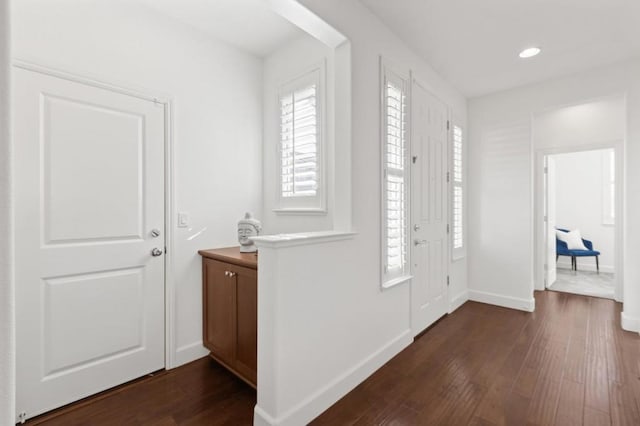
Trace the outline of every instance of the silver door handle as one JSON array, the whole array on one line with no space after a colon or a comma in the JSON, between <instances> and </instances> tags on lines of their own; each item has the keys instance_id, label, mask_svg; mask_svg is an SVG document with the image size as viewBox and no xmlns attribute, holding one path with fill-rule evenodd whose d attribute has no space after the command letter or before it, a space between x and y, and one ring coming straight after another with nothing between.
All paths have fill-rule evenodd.
<instances>
[{"instance_id":1,"label":"silver door handle","mask_svg":"<svg viewBox=\"0 0 640 426\"><path fill-rule=\"evenodd\" d=\"M425 245L427 242L427 240L420 240L416 239L415 241L414 239L414 245L416 246Z\"/></svg>"},{"instance_id":2,"label":"silver door handle","mask_svg":"<svg viewBox=\"0 0 640 426\"><path fill-rule=\"evenodd\" d=\"M237 274L235 272L227 271L225 271L225 276L229 277L233 277Z\"/></svg>"},{"instance_id":3,"label":"silver door handle","mask_svg":"<svg viewBox=\"0 0 640 426\"><path fill-rule=\"evenodd\" d=\"M151 255L155 257L161 256L163 253L163 251L161 249L157 248L153 248L151 252Z\"/></svg>"}]
</instances>

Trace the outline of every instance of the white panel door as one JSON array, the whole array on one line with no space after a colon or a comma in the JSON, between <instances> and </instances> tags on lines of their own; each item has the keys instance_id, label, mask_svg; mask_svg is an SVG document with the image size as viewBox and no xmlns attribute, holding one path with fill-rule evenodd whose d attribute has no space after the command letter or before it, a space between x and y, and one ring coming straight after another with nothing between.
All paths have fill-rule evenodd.
<instances>
[{"instance_id":1,"label":"white panel door","mask_svg":"<svg viewBox=\"0 0 640 426\"><path fill-rule=\"evenodd\" d=\"M448 312L447 274L448 270L448 236L447 232L448 210L447 172L448 148L447 107L414 80L411 91L411 145L412 195L411 201L412 217L412 256L413 278L411 287L412 325L414 335L418 334Z\"/></svg>"},{"instance_id":2,"label":"white panel door","mask_svg":"<svg viewBox=\"0 0 640 426\"><path fill-rule=\"evenodd\" d=\"M546 271L545 284L547 289L554 284L557 278L556 261L556 193L555 170L555 159L551 156L546 156L545 180L546 194L545 198L546 234Z\"/></svg>"},{"instance_id":3,"label":"white panel door","mask_svg":"<svg viewBox=\"0 0 640 426\"><path fill-rule=\"evenodd\" d=\"M141 376L164 367L164 106L132 96L36 72L16 68L14 73L15 221L17 332L17 411L31 417Z\"/></svg>"}]
</instances>

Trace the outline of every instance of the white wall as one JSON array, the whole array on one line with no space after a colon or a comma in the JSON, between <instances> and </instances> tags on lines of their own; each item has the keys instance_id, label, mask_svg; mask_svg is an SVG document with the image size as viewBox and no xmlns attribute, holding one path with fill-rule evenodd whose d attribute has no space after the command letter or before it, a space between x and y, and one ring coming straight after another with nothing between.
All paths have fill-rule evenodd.
<instances>
[{"instance_id":1,"label":"white wall","mask_svg":"<svg viewBox=\"0 0 640 426\"><path fill-rule=\"evenodd\" d=\"M20 0L14 2L14 56L20 59L127 87L138 88L150 93L171 96L174 101L174 206L174 212L183 211L190 213L191 223L188 228L177 228L174 223L168 225L174 230L173 257L173 279L175 284L174 341L174 365L189 361L207 353L201 345L201 263L197 249L237 245L236 224L246 210L261 214L262 146L262 61L135 3L120 0L100 1L67 0L54 2L43 0Z\"/></svg>"},{"instance_id":2,"label":"white wall","mask_svg":"<svg viewBox=\"0 0 640 426\"><path fill-rule=\"evenodd\" d=\"M1 0L0 5L0 424L10 425L15 423L15 346L14 329L15 331L12 238L12 211L11 166L10 113L10 39L9 0Z\"/></svg>"},{"instance_id":3,"label":"white wall","mask_svg":"<svg viewBox=\"0 0 640 426\"><path fill-rule=\"evenodd\" d=\"M532 139L539 140L538 134L532 134L532 117L551 108L579 104L614 95L624 96L626 101L624 135L625 144L620 147L620 162L627 165L624 169L626 183L624 208L620 199L617 210L626 218L616 238L624 245L624 259L617 257L617 270L625 266L623 277L624 295L623 326L640 330L640 264L632 260L640 257L640 247L634 243L640 236L640 173L640 169L633 164L640 164L640 60L599 68L572 76L474 99L469 104L470 153L469 218L470 240L469 287L471 293L496 295L495 299L517 307L531 302L534 276L533 175L534 153Z\"/></svg>"},{"instance_id":4,"label":"white wall","mask_svg":"<svg viewBox=\"0 0 640 426\"><path fill-rule=\"evenodd\" d=\"M555 181L556 195L555 199L556 213L556 226L567 229L579 229L584 238L593 241L594 249L601 252L599 259L601 272L614 272L615 243L614 226L603 223L604 165L606 151L598 150L553 155L556 166ZM578 270L596 270L595 259L591 257L578 259ZM571 267L570 258L563 256L558 260L558 265L568 269Z\"/></svg>"},{"instance_id":5,"label":"white wall","mask_svg":"<svg viewBox=\"0 0 640 426\"><path fill-rule=\"evenodd\" d=\"M261 248L259 271L259 354L257 424L304 424L335 401L411 341L410 306L410 289L408 284L400 285L385 291L380 290L380 95L379 56L403 71L413 70L416 76L437 96L451 107L463 126L466 122L466 100L412 52L367 9L358 1L320 0L303 0L302 2L348 38L351 44L352 84L352 159L351 166L353 227L357 234L353 239L284 248ZM465 293L465 260L455 264L449 296Z\"/></svg>"},{"instance_id":6,"label":"white wall","mask_svg":"<svg viewBox=\"0 0 640 426\"><path fill-rule=\"evenodd\" d=\"M284 45L264 59L263 66L264 101L263 112L264 119L263 160L263 222L264 234L269 234L329 230L333 228L333 217L335 209L333 163L328 157L333 151L333 132L328 131L333 128L334 74L334 53L332 49L309 35L303 36ZM327 214L277 213L273 210L279 208L277 195L280 185L278 170L278 151L280 136L280 125L278 87L325 62L325 87L323 99L325 100L323 117L325 121L324 127L327 131L323 132L324 141L325 179Z\"/></svg>"},{"instance_id":7,"label":"white wall","mask_svg":"<svg viewBox=\"0 0 640 426\"><path fill-rule=\"evenodd\" d=\"M619 94L598 99L584 101L577 104L554 108L543 111L535 111L533 119L534 134L533 143L535 150L548 149L576 149L600 145L613 145L624 140L626 127L625 102L624 96Z\"/></svg>"}]
</instances>

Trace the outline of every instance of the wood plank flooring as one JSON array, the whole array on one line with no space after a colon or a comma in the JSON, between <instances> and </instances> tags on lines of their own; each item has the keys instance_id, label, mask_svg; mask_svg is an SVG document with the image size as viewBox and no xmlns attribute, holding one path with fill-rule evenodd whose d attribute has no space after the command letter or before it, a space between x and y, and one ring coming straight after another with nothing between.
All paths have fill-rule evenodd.
<instances>
[{"instance_id":1,"label":"wood plank flooring","mask_svg":"<svg viewBox=\"0 0 640 426\"><path fill-rule=\"evenodd\" d=\"M607 300L548 291L536 293L536 313L527 313L471 302L440 321L401 353L312 422L313 425L627 425L640 425L640 335L620 330L620 304ZM251 425L256 393L209 359L205 359L103 395L97 399L60 411L57 416L37 419L33 424L60 425Z\"/></svg>"},{"instance_id":2,"label":"wood plank flooring","mask_svg":"<svg viewBox=\"0 0 640 426\"><path fill-rule=\"evenodd\" d=\"M210 358L206 357L181 367L143 379L71 405L27 422L30 425L65 426L119 426L123 425L150 426L201 425L251 425L256 398L255 390L230 373Z\"/></svg>"},{"instance_id":3,"label":"wood plank flooring","mask_svg":"<svg viewBox=\"0 0 640 426\"><path fill-rule=\"evenodd\" d=\"M620 329L620 304L608 300L548 291L536 293L536 312L531 314L470 302L437 324L396 357L314 421L313 425L537 425L640 425L640 336Z\"/></svg>"}]
</instances>

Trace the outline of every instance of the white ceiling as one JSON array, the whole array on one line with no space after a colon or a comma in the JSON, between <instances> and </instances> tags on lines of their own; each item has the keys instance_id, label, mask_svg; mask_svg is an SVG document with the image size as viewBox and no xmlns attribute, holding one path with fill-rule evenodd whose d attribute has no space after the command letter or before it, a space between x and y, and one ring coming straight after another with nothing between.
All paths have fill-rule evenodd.
<instances>
[{"instance_id":1,"label":"white ceiling","mask_svg":"<svg viewBox=\"0 0 640 426\"><path fill-rule=\"evenodd\" d=\"M360 0L368 7L417 53L466 96L472 97L532 83L640 56L640 0ZM528 46L540 46L543 52L536 57L525 60L518 58L518 53Z\"/></svg>"},{"instance_id":2,"label":"white ceiling","mask_svg":"<svg viewBox=\"0 0 640 426\"><path fill-rule=\"evenodd\" d=\"M271 53L284 43L303 34L301 30L271 10L266 0L136 0L165 15L178 20L192 27L258 56L263 57Z\"/></svg>"}]
</instances>

